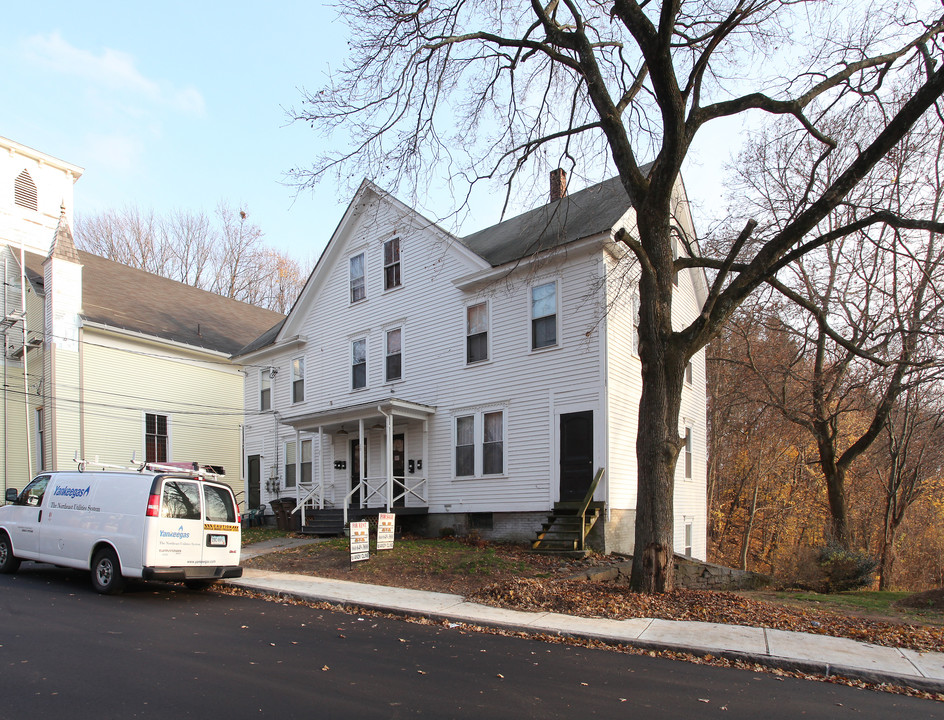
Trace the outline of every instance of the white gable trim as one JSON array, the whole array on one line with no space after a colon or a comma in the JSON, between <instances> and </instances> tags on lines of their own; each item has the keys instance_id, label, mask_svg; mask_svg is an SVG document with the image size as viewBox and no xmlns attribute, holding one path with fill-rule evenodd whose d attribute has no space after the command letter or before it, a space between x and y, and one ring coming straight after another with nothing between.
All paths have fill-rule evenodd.
<instances>
[{"instance_id":1,"label":"white gable trim","mask_svg":"<svg viewBox=\"0 0 944 720\"><path fill-rule=\"evenodd\" d=\"M490 267L487 262L464 246L457 238L435 223L429 220L391 195L365 179L355 195L321 255L298 298L290 311L282 328L277 335L276 344L293 335L298 335L319 291L333 268L345 255L342 251L344 241L364 207L374 199L390 204L400 213L417 221L419 226L430 231L447 244L451 251L458 252L474 263L484 268Z\"/></svg>"}]
</instances>

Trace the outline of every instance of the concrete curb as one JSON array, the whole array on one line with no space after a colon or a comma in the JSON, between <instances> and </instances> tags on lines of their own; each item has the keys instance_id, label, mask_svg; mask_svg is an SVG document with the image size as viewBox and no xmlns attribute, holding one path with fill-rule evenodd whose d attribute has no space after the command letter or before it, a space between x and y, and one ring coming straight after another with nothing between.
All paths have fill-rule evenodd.
<instances>
[{"instance_id":1,"label":"concrete curb","mask_svg":"<svg viewBox=\"0 0 944 720\"><path fill-rule=\"evenodd\" d=\"M437 610L426 610L374 601L355 601L318 593L277 589L241 579L224 581L230 585L265 595L299 601L323 602L340 608L374 610L397 616L459 623L537 635L549 635L602 642L613 645L621 645L643 650L680 652L703 657L709 655L729 660L755 664L765 667L827 677L835 676L877 684L885 684L906 687L927 692L944 693L944 679L940 679L855 667L841 664L687 644L646 639L636 639L603 633L564 630L541 626L539 621L533 624L485 618L475 618L468 614ZM488 606L480 606L486 611L497 610ZM456 604L475 605L464 601ZM523 611L505 611L518 613Z\"/></svg>"}]
</instances>

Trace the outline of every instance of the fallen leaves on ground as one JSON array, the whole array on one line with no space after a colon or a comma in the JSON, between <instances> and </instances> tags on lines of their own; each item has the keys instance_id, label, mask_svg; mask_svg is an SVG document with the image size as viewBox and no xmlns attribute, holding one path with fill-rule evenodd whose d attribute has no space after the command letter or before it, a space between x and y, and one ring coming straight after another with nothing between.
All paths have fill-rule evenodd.
<instances>
[{"instance_id":1,"label":"fallen leaves on ground","mask_svg":"<svg viewBox=\"0 0 944 720\"><path fill-rule=\"evenodd\" d=\"M737 593L680 589L669 593L650 595L635 593L624 586L579 580L513 579L489 585L470 594L468 600L494 606L524 610L539 610L588 617L627 619L639 617L694 621L753 626L843 637L880 645L926 651L944 652L944 627L896 624L841 615L827 611L805 610L748 598Z\"/></svg>"}]
</instances>

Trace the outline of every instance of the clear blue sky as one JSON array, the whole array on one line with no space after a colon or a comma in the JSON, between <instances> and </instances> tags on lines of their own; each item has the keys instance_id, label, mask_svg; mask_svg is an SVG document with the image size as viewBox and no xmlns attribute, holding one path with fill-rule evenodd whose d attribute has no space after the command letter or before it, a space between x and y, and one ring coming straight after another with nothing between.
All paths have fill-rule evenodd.
<instances>
[{"instance_id":1,"label":"clear blue sky","mask_svg":"<svg viewBox=\"0 0 944 720\"><path fill-rule=\"evenodd\" d=\"M329 66L340 66L345 52L345 30L332 9L313 2L246 3L184 2L139 3L75 1L6 3L0 37L0 135L84 167L85 173L76 185L75 211L86 215L131 204L163 213L176 208L212 212L220 200L248 209L251 219L264 230L266 242L305 262L317 258L351 198L330 184L321 184L316 195L285 185L284 173L315 155L321 137L304 125L289 125L283 108L299 103L301 87L318 88ZM720 189L717 162L691 166L685 177L693 202L716 202ZM484 208L462 228L470 232L499 218ZM452 208L438 206L431 201L428 217L447 215Z\"/></svg>"}]
</instances>

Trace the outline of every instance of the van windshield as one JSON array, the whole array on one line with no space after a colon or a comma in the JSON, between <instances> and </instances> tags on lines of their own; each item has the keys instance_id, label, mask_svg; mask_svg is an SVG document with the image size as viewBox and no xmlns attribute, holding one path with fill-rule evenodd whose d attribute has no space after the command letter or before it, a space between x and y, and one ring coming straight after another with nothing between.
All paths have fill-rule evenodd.
<instances>
[{"instance_id":1,"label":"van windshield","mask_svg":"<svg viewBox=\"0 0 944 720\"><path fill-rule=\"evenodd\" d=\"M231 523L236 521L236 516L235 509L231 493L227 489L205 484L206 514L206 520L210 521L227 522Z\"/></svg>"}]
</instances>

